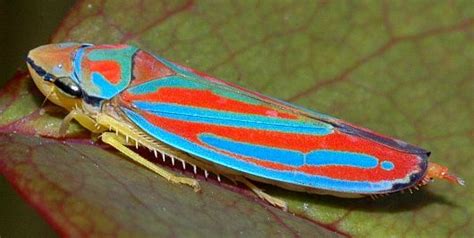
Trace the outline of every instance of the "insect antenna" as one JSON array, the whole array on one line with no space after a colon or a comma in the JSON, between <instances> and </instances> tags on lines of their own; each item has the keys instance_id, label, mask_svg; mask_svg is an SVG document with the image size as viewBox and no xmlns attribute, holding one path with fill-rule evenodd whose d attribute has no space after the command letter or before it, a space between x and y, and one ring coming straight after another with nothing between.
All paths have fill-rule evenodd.
<instances>
[{"instance_id":1,"label":"insect antenna","mask_svg":"<svg viewBox=\"0 0 474 238\"><path fill-rule=\"evenodd\" d=\"M50 91L46 96L42 102L40 106L41 108L45 105L46 101L48 101L49 98L52 94L54 90L54 86L53 88L52 86Z\"/></svg>"}]
</instances>

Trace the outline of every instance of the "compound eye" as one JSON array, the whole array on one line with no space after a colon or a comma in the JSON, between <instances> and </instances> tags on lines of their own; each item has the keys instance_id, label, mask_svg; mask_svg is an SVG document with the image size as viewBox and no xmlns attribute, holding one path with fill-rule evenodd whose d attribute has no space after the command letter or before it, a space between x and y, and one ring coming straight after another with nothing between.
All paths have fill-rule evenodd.
<instances>
[{"instance_id":1,"label":"compound eye","mask_svg":"<svg viewBox=\"0 0 474 238\"><path fill-rule=\"evenodd\" d=\"M82 91L81 89L71 78L67 77L59 77L54 80L54 85L58 88L66 95L73 98L77 98L82 97Z\"/></svg>"}]
</instances>

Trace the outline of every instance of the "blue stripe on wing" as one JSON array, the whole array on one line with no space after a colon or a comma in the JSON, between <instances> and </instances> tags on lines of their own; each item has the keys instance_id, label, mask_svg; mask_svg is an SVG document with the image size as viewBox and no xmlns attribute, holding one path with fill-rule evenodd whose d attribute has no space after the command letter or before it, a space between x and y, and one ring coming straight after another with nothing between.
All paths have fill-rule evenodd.
<instances>
[{"instance_id":1,"label":"blue stripe on wing","mask_svg":"<svg viewBox=\"0 0 474 238\"><path fill-rule=\"evenodd\" d=\"M270 162L274 162L278 163L297 167L298 166L303 166L305 163L305 157L303 153L297 151L281 149L257 145L250 144L246 143L238 142L211 134L199 134L199 139L204 143L220 150L223 150L235 154L247 157L251 157L257 159Z\"/></svg>"},{"instance_id":2,"label":"blue stripe on wing","mask_svg":"<svg viewBox=\"0 0 474 238\"><path fill-rule=\"evenodd\" d=\"M217 95L220 95L227 98L248 103L250 104L257 105L263 102L247 95L237 92L225 85L211 84L211 82L204 80L196 80L199 78L187 78L180 76L175 75L152 80L133 86L127 89L128 92L135 95L140 95L153 93L158 91L162 88L182 88L191 89L208 90L213 92Z\"/></svg>"},{"instance_id":3,"label":"blue stripe on wing","mask_svg":"<svg viewBox=\"0 0 474 238\"><path fill-rule=\"evenodd\" d=\"M137 113L126 108L122 108L127 117L147 133L159 140L176 148L213 163L238 171L258 177L290 184L334 191L353 193L371 193L385 191L389 191L392 187L392 183L388 182L383 182L373 183L367 182L339 180L321 176L314 176L303 173L296 170L286 171L282 171L259 166L253 163L241 160L235 157L218 152L221 148L216 148L212 145L208 144L199 145L182 137L172 133L163 128L154 125L147 121L144 117Z\"/></svg>"},{"instance_id":4,"label":"blue stripe on wing","mask_svg":"<svg viewBox=\"0 0 474 238\"><path fill-rule=\"evenodd\" d=\"M319 151L314 151L307 154L306 159L306 164L310 165L321 166L330 166L328 165L342 166L357 167L366 169L370 169L375 168L378 164L378 159L372 156L367 155L359 153L347 152L339 151L321 150L317 150Z\"/></svg>"},{"instance_id":5,"label":"blue stripe on wing","mask_svg":"<svg viewBox=\"0 0 474 238\"><path fill-rule=\"evenodd\" d=\"M154 103L138 101L133 103L136 108L146 111L161 117L185 121L235 127L256 129L276 131L290 133L308 134L322 136L332 133L332 125L314 122L308 122L286 119L256 115L242 114L238 113L215 110L206 109L194 107L177 105L178 104Z\"/></svg>"},{"instance_id":6,"label":"blue stripe on wing","mask_svg":"<svg viewBox=\"0 0 474 238\"><path fill-rule=\"evenodd\" d=\"M102 74L95 72L94 71L91 75L91 80L93 85L97 86L98 93L101 97L102 98L109 99L118 94L121 90L117 87L118 86L113 84L105 78Z\"/></svg>"},{"instance_id":7,"label":"blue stripe on wing","mask_svg":"<svg viewBox=\"0 0 474 238\"><path fill-rule=\"evenodd\" d=\"M205 87L197 81L192 80L188 79L178 76L169 76L153 80L148 81L131 87L127 89L128 92L136 95L153 93L164 87L173 88L184 88L201 89Z\"/></svg>"},{"instance_id":8,"label":"blue stripe on wing","mask_svg":"<svg viewBox=\"0 0 474 238\"><path fill-rule=\"evenodd\" d=\"M375 168L378 164L378 160L374 157L358 153L352 153L340 151L320 150L316 150L305 154L297 151L281 149L270 147L239 142L211 134L200 134L199 139L206 144L227 152L268 162L273 162L296 167L305 165L312 166L345 166L362 168L367 169Z\"/></svg>"}]
</instances>

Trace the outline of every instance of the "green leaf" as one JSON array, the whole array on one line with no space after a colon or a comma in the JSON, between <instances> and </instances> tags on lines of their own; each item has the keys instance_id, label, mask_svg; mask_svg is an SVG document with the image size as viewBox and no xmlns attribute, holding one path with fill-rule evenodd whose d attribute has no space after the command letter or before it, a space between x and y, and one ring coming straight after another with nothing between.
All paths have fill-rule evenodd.
<instances>
[{"instance_id":1,"label":"green leaf","mask_svg":"<svg viewBox=\"0 0 474 238\"><path fill-rule=\"evenodd\" d=\"M63 21L58 31L52 38L54 42L72 41L98 43L129 43L151 51L171 60L263 93L341 118L351 122L432 150L431 160L444 165L467 181L466 187L457 187L439 180L412 194L397 194L373 201L368 199L354 200L304 194L266 186L267 191L288 201L292 212L340 233L363 237L408 236L424 237L473 236L474 189L469 182L473 181L474 119L474 45L472 39L474 24L474 6L471 1L440 2L424 1L405 2L387 1L344 2L282 1L198 1L102 1L80 1ZM195 194L188 188L167 183L122 158L119 153L103 151L96 146L67 141L64 145L50 140L4 135L1 148L35 148L43 150L39 143L45 144L43 156L29 158L18 151L0 159L0 169L5 174L14 158L28 162L47 161L56 166L48 166L47 173L60 179L50 183L43 174L34 185L19 191L39 190L36 206L43 212L39 204L56 195L54 188L60 187L64 192L83 187L82 178L95 177L96 170L98 179L87 184L85 195L72 194L69 199L78 199L90 214L84 222L93 217L99 219L91 223L109 229L114 224L126 229L120 218L134 223L140 217L121 212L133 208L136 201L124 205L123 196L100 197L101 193L112 194L110 182L122 184L115 192L119 194L132 183L138 183L128 195L149 201L152 208L160 207L151 201L161 198L160 203L175 199L187 205L185 210L172 202L164 203L169 212L155 222L147 222L139 231L133 230L129 234L151 234L158 229L165 234L189 235L201 228L213 233L238 235L236 225L242 220L253 226L245 232L271 232L280 230L289 236L295 230L305 237L308 228L323 232L320 227L271 208L261 206L261 202L250 202L247 191L230 186L237 194L207 181L201 194ZM13 93L9 88L0 99L2 131L54 135L49 131L59 124L60 117L39 113L37 107L42 99L23 92ZM68 223L72 217L47 205L47 213L60 212ZM33 166L25 172L42 174L38 166ZM272 218L271 223L259 223L264 216ZM61 175L71 174L72 181L63 181ZM59 158L56 153L68 153L67 158ZM14 181L29 174L20 172ZM108 202L102 203L95 201L96 196ZM69 226L65 225L59 228L71 232ZM73 133L83 138L83 130ZM81 160L81 153L86 153L87 160ZM40 126L53 125L47 131ZM81 168L70 163L84 163Z\"/></svg>"},{"instance_id":2,"label":"green leaf","mask_svg":"<svg viewBox=\"0 0 474 238\"><path fill-rule=\"evenodd\" d=\"M313 223L255 201L255 198L238 194L214 183L203 182L203 193L197 193L188 187L173 184L117 154L86 143L62 143L56 140L32 137L16 134L0 134L0 152L3 156L0 165L3 174L13 183L26 199L30 201L60 233L70 236L84 236L88 235L103 236L154 237L203 237L210 234L221 237L238 236L310 236L339 237L336 233L318 227Z\"/></svg>"}]
</instances>

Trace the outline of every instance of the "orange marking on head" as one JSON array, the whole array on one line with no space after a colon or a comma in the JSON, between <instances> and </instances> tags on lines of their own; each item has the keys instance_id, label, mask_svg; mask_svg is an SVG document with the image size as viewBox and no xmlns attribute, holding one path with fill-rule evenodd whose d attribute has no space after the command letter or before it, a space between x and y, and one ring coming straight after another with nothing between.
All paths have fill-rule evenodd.
<instances>
[{"instance_id":1,"label":"orange marking on head","mask_svg":"<svg viewBox=\"0 0 474 238\"><path fill-rule=\"evenodd\" d=\"M119 83L121 76L121 70L120 66L117 62L113 61L94 61L89 64L90 72L97 72L104 76L110 83L117 84Z\"/></svg>"}]
</instances>

